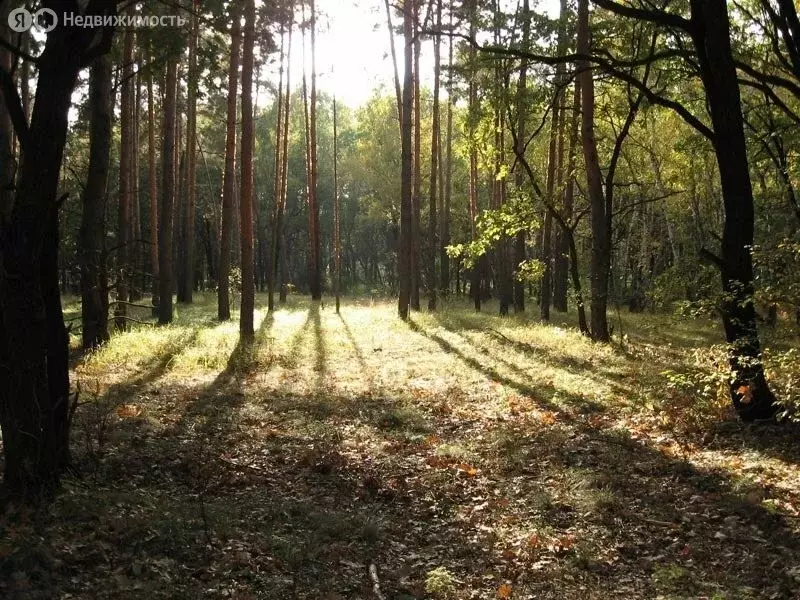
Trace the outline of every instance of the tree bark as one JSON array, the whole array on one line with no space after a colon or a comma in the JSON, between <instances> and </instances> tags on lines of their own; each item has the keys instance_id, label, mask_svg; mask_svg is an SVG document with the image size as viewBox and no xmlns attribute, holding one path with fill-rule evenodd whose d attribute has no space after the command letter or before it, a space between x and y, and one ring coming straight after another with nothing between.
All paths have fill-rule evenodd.
<instances>
[{"instance_id":1,"label":"tree bark","mask_svg":"<svg viewBox=\"0 0 800 600\"><path fill-rule=\"evenodd\" d=\"M581 88L582 112L582 143L587 179L587 188L591 210L592 249L591 254L591 335L594 340L606 342L610 340L607 316L608 272L610 261L610 241L608 237L606 207L594 128L594 88L593 73L588 60L577 60L578 77ZM589 17L588 0L579 0L578 7L577 50L579 55L589 55Z\"/></svg>"},{"instance_id":2,"label":"tree bark","mask_svg":"<svg viewBox=\"0 0 800 600\"><path fill-rule=\"evenodd\" d=\"M118 222L116 246L117 268L115 318L115 326L118 331L125 331L128 327L126 304L130 299L129 280L131 275L132 237L131 216L133 200L132 195L132 177L134 142L133 138L134 128L133 104L135 100L134 79L134 30L128 27L124 34L123 44L121 97L120 106L120 153Z\"/></svg>"},{"instance_id":3,"label":"tree bark","mask_svg":"<svg viewBox=\"0 0 800 600\"><path fill-rule=\"evenodd\" d=\"M192 303L195 284L195 230L196 208L196 183L197 109L198 78L197 51L199 31L197 18L194 14L191 18L192 27L189 44L189 62L187 72L187 85L185 175L184 191L185 205L183 213L183 243L181 275L178 285L178 301L182 303Z\"/></svg>"},{"instance_id":4,"label":"tree bark","mask_svg":"<svg viewBox=\"0 0 800 600\"><path fill-rule=\"evenodd\" d=\"M403 103L396 51L394 31L393 28L391 14L390 0L384 0L387 20L387 25L390 41L390 49L393 68L394 82L396 97L398 116L398 121L402 130L402 107Z\"/></svg>"},{"instance_id":5,"label":"tree bark","mask_svg":"<svg viewBox=\"0 0 800 600\"><path fill-rule=\"evenodd\" d=\"M333 130L334 154L333 158L334 164L334 218L333 222L334 254L334 269L333 278L335 298L335 310L338 315L340 311L341 277L341 242L340 203L338 168L339 157L338 136L338 116L336 96L334 94L333 101Z\"/></svg>"},{"instance_id":6,"label":"tree bark","mask_svg":"<svg viewBox=\"0 0 800 600\"><path fill-rule=\"evenodd\" d=\"M413 76L414 85L413 104L414 125L413 142L413 177L412 251L411 288L410 304L413 311L421 311L420 294L422 263L421 240L421 199L422 193L421 142L421 114L420 65L421 43L419 15L420 0L414 0L412 4L413 12L414 40L414 53Z\"/></svg>"},{"instance_id":7,"label":"tree bark","mask_svg":"<svg viewBox=\"0 0 800 600\"><path fill-rule=\"evenodd\" d=\"M173 232L176 176L175 161L177 105L177 65L176 58L170 56L167 61L163 110L162 179L159 231L159 324L170 324L173 319Z\"/></svg>"},{"instance_id":8,"label":"tree bark","mask_svg":"<svg viewBox=\"0 0 800 600\"><path fill-rule=\"evenodd\" d=\"M414 51L414 14L413 5L416 0L406 0L403 7L405 52L405 69L403 93L401 151L401 193L400 238L398 257L399 298L398 307L399 316L404 320L408 319L411 299L412 251L413 209L413 154L412 143L414 91L413 63Z\"/></svg>"},{"instance_id":9,"label":"tree bark","mask_svg":"<svg viewBox=\"0 0 800 600\"><path fill-rule=\"evenodd\" d=\"M87 181L84 192L80 233L80 257L82 301L81 305L82 327L82 344L85 351L96 348L109 339L108 324L108 297L107 274L105 270L106 249L105 244L106 219L105 219L113 118L112 70L109 59L104 56L93 61L90 73L89 92L90 127L90 151Z\"/></svg>"},{"instance_id":10,"label":"tree bark","mask_svg":"<svg viewBox=\"0 0 800 600\"><path fill-rule=\"evenodd\" d=\"M476 225L478 214L478 164L476 130L477 106L476 55L475 47L470 46L469 57L471 73L469 85L469 173L469 209L471 240L477 240L477 232ZM475 310L480 312L482 301L481 283L482 279L483 258L478 258L473 266L471 275L470 292ZM470 38L475 39L477 27L477 0L468 0L468 11Z\"/></svg>"},{"instance_id":11,"label":"tree bark","mask_svg":"<svg viewBox=\"0 0 800 600\"><path fill-rule=\"evenodd\" d=\"M725 296L721 307L724 330L729 346L729 362L732 373L730 384L730 396L739 416L746 421L772 418L776 413L775 398L769 387L764 373L753 298L754 288L751 249L754 238L754 206L752 185L749 172L740 94L731 47L729 19L726 0L691 0L692 36L696 49L714 131L715 148L720 175L725 216L722 240L721 275Z\"/></svg>"},{"instance_id":12,"label":"tree bark","mask_svg":"<svg viewBox=\"0 0 800 600\"><path fill-rule=\"evenodd\" d=\"M278 90L275 147L275 173L273 190L274 202L274 213L272 239L268 259L269 264L267 274L268 312L272 312L274 308L274 287L276 275L277 255L280 245L279 237L281 233L283 221L282 206L283 174L283 154L282 150L283 138L287 136L283 122L284 100L283 84L285 61L285 44L286 32L285 24L281 24L281 40L279 64L279 86ZM292 26L290 22L289 31L289 43L291 46L291 30ZM287 84L287 94L291 93L290 89Z\"/></svg>"},{"instance_id":13,"label":"tree bark","mask_svg":"<svg viewBox=\"0 0 800 600\"><path fill-rule=\"evenodd\" d=\"M317 138L317 92L316 81L317 77L316 66L316 13L315 0L310 0L311 52L311 80L309 122L310 181L309 188L309 231L310 239L310 288L312 300L320 300L322 296L321 250L319 205L317 194L318 189Z\"/></svg>"},{"instance_id":14,"label":"tree bark","mask_svg":"<svg viewBox=\"0 0 800 600\"><path fill-rule=\"evenodd\" d=\"M444 180L443 208L441 219L440 259L441 275L441 289L444 296L449 295L450 285L450 260L446 250L450 243L450 230L452 186L453 116L453 75L452 71L453 65L453 37L450 35L448 51L448 86L446 148L446 166ZM453 32L453 0L451 0L449 8L449 29Z\"/></svg>"},{"instance_id":15,"label":"tree bark","mask_svg":"<svg viewBox=\"0 0 800 600\"><path fill-rule=\"evenodd\" d=\"M514 152L520 156L525 152L527 103L526 99L528 60L524 58L521 61L519 77L517 83L517 108L516 139L517 147ZM527 235L526 231L521 231L515 236L513 251L513 265L515 271L527 258ZM522 15L522 49L527 49L530 44L531 16L529 0L523 0ZM515 279L513 300L515 313L520 313L525 311L525 283ZM515 181L518 190L524 186L525 176L522 169L516 168Z\"/></svg>"},{"instance_id":16,"label":"tree bark","mask_svg":"<svg viewBox=\"0 0 800 600\"><path fill-rule=\"evenodd\" d=\"M4 114L12 110L18 117L14 125L23 157L16 193L12 191L13 176L3 170L4 184L0 193L0 373L0 417L5 459L3 496L34 500L54 490L69 459L69 382L68 337L60 301L58 257L58 187L72 97L78 74L95 57L108 52L114 28L90 31L61 27L50 32L38 60L39 75L30 126L26 124L18 94L4 90ZM0 126L0 151L9 159L11 143L7 126ZM44 7L54 10L60 20L70 4L51 1L43 2ZM115 12L115 5L103 6L98 16L112 16ZM6 61L4 77L10 77ZM24 160L28 154L36 160Z\"/></svg>"},{"instance_id":17,"label":"tree bark","mask_svg":"<svg viewBox=\"0 0 800 600\"><path fill-rule=\"evenodd\" d=\"M440 47L440 40L439 36L434 36L434 79L432 125L431 164L429 207L429 234L428 247L429 251L428 282L428 310L432 312L437 309L437 275L436 260L438 244L437 239L437 199L440 152L440 69L441 62ZM436 29L441 31L442 13L442 0L436 0Z\"/></svg>"},{"instance_id":18,"label":"tree bark","mask_svg":"<svg viewBox=\"0 0 800 600\"><path fill-rule=\"evenodd\" d=\"M153 85L152 69L148 74L147 80L148 100L148 175L150 206L150 262L152 282L152 296L153 316L158 317L159 291L159 246L158 242L159 220L159 203L156 158L157 154L156 141L155 99Z\"/></svg>"},{"instance_id":19,"label":"tree bark","mask_svg":"<svg viewBox=\"0 0 800 600\"><path fill-rule=\"evenodd\" d=\"M242 180L240 205L241 239L241 273L242 281L240 323L240 335L243 340L252 341L254 337L254 315L255 293L253 214L254 198L254 184L253 161L254 139L253 88L255 33L255 0L246 0L244 7L245 25L243 40L242 69L242 99L241 176Z\"/></svg>"},{"instance_id":20,"label":"tree bark","mask_svg":"<svg viewBox=\"0 0 800 600\"><path fill-rule=\"evenodd\" d=\"M218 280L218 317L220 321L230 320L230 281L232 242L236 218L235 214L236 202L234 195L236 187L236 162L238 75L240 56L241 37L239 12L235 3L231 3L231 49L228 72L228 87L225 160L222 200L222 219L220 237L220 256Z\"/></svg>"}]
</instances>

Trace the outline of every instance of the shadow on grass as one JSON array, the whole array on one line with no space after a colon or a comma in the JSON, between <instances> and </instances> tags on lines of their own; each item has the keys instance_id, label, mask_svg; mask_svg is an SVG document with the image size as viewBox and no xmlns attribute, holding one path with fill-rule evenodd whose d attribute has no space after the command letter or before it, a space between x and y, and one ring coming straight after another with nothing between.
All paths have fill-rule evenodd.
<instances>
[{"instance_id":1,"label":"shadow on grass","mask_svg":"<svg viewBox=\"0 0 800 600\"><path fill-rule=\"evenodd\" d=\"M348 342L352 348L360 368L361 373L366 380L369 389L375 394L380 394L382 390L378 388L378 385L375 379L373 370L367 362L363 352L356 339L349 324L340 311L337 315L341 323Z\"/></svg>"},{"instance_id":2,"label":"shadow on grass","mask_svg":"<svg viewBox=\"0 0 800 600\"><path fill-rule=\"evenodd\" d=\"M294 393L290 383L274 392L232 386L256 369L259 360L240 355L228 365L244 364L206 386L190 385L175 401L174 424L161 430L145 418L129 421L138 431L107 455L106 477L95 486L73 487L59 499L48 521L0 566L0 593L10 598L84 597L89 588L94 598L192 598L253 597L275 599L374 598L369 566L377 565L384 597L400 599L429 598L428 577L435 568L446 584L440 597L496 598L502 582L513 583L514 597L603 599L796 597L797 587L785 570L800 562L800 544L790 521L747 499L748 491L722 471L701 471L681 458L588 418L576 418L553 405L554 422L478 419L469 427L452 429L453 414L432 414L412 400ZM434 341L440 350L493 378L478 361L412 322L409 329ZM468 448L475 470L448 458L456 447ZM294 337L302 342L315 319L311 312ZM317 335L326 336L322 321ZM131 386L129 397L142 391ZM506 378L512 388L522 383Z\"/></svg>"},{"instance_id":3,"label":"shadow on grass","mask_svg":"<svg viewBox=\"0 0 800 600\"><path fill-rule=\"evenodd\" d=\"M520 394L526 396L544 408L549 409L556 409L557 405L542 396L541 389L548 386L537 386L537 388L504 375L494 368L484 364L477 359L467 355L449 341L438 335L423 328L410 318L407 323L410 330L436 343L444 352L457 358L467 366L473 370L480 373L494 381L510 387ZM515 366L518 372L522 370Z\"/></svg>"},{"instance_id":4,"label":"shadow on grass","mask_svg":"<svg viewBox=\"0 0 800 600\"><path fill-rule=\"evenodd\" d=\"M314 370L317 372L315 388L320 395L325 391L325 384L327 369L327 346L322 326L320 310L320 302L312 302L309 312L309 317L313 323L313 327L315 350L315 363Z\"/></svg>"}]
</instances>

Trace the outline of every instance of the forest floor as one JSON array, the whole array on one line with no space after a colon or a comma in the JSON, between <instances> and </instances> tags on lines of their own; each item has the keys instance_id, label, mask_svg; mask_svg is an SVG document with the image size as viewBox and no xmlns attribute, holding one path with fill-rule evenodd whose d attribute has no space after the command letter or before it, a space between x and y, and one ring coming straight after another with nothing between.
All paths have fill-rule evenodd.
<instances>
[{"instance_id":1,"label":"forest floor","mask_svg":"<svg viewBox=\"0 0 800 600\"><path fill-rule=\"evenodd\" d=\"M115 337L100 353L76 359L72 382L81 390L72 443L77 474L66 479L63 492L47 512L18 511L0 521L0 598L375 599L727 599L800 597L800 450L795 427L742 426L716 396L713 376L695 393L670 381L663 371L702 373L702 365L718 359L708 347L719 340L718 324L650 315L614 315L618 343L600 347L583 338L557 314L551 327L518 317L499 319L492 304L479 316L456 302L437 315L417 314L406 324L396 318L394 302L347 301L338 316L328 302L321 306L295 298L267 319L259 312L255 346L237 346L238 323L216 323L214 298L206 296L190 307L179 306L176 324L165 328L142 326Z\"/></svg>"}]
</instances>

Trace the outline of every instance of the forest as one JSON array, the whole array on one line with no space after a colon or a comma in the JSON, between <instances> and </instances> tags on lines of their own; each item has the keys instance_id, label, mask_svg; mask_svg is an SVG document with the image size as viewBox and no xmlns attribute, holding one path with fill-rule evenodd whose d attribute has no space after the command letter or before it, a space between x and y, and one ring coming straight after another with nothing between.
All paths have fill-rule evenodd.
<instances>
[{"instance_id":1,"label":"forest","mask_svg":"<svg viewBox=\"0 0 800 600\"><path fill-rule=\"evenodd\" d=\"M0 597L12 599L185 598L363 600L569 599L778 600L800 596L800 6L787 0L0 0Z\"/></svg>"}]
</instances>

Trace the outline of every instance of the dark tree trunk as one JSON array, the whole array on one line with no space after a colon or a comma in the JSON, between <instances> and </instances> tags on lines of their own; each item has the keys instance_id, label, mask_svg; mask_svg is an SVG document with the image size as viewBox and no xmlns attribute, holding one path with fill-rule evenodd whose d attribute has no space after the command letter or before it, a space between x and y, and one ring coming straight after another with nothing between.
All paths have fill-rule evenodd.
<instances>
[{"instance_id":1,"label":"dark tree trunk","mask_svg":"<svg viewBox=\"0 0 800 600\"><path fill-rule=\"evenodd\" d=\"M242 68L242 121L241 154L242 160L241 175L242 179L240 204L241 218L241 270L242 282L240 324L240 336L247 341L251 341L254 336L254 314L255 292L253 216L254 200L254 182L253 161L254 139L253 88L255 32L255 7L254 0L245 0L245 25L243 41Z\"/></svg>"},{"instance_id":2,"label":"dark tree trunk","mask_svg":"<svg viewBox=\"0 0 800 600\"><path fill-rule=\"evenodd\" d=\"M175 164L176 131L177 67L176 58L168 58L165 83L163 114L162 175L162 182L159 231L159 324L171 324L173 317L173 231L176 175Z\"/></svg>"},{"instance_id":3,"label":"dark tree trunk","mask_svg":"<svg viewBox=\"0 0 800 600\"><path fill-rule=\"evenodd\" d=\"M414 83L413 74L413 49L414 15L412 4L416 0L408 0L404 5L405 76L404 82L401 132L402 130L401 191L400 237L398 256L399 298L398 309L399 315L404 321L408 318L411 299L411 280L413 263L412 254L413 206L412 194L413 190L413 153L412 144Z\"/></svg>"},{"instance_id":4,"label":"dark tree trunk","mask_svg":"<svg viewBox=\"0 0 800 600\"><path fill-rule=\"evenodd\" d=\"M333 231L333 259L334 265L333 279L335 299L335 310L338 315L340 311L341 279L341 237L340 208L339 182L338 171L339 154L338 139L338 116L336 96L334 94L333 101L333 132L334 154L333 158L334 164L334 208Z\"/></svg>"},{"instance_id":5,"label":"dark tree trunk","mask_svg":"<svg viewBox=\"0 0 800 600\"><path fill-rule=\"evenodd\" d=\"M235 4L231 4L231 50L228 73L228 87L225 163L222 200L222 217L220 239L220 256L218 280L218 317L220 321L230 320L230 279L232 244L235 223L236 203L235 199L236 159L238 76L241 40L239 12Z\"/></svg>"},{"instance_id":6,"label":"dark tree trunk","mask_svg":"<svg viewBox=\"0 0 800 600\"><path fill-rule=\"evenodd\" d=\"M106 226L105 220L113 117L112 70L108 57L100 57L93 62L90 73L89 92L90 128L90 153L87 182L84 190L79 252L81 269L82 313L82 347L87 350L96 348L108 340L108 292L107 285L105 236Z\"/></svg>"},{"instance_id":7,"label":"dark tree trunk","mask_svg":"<svg viewBox=\"0 0 800 600\"><path fill-rule=\"evenodd\" d=\"M135 100L134 77L134 30L130 28L125 31L123 42L122 76L120 111L119 197L116 254L117 258L115 320L115 326L118 331L125 331L128 325L127 318L127 303L130 299L129 282L131 276L132 238L131 216L132 210L132 171L133 167L132 154L134 150L134 122L133 105Z\"/></svg>"},{"instance_id":8,"label":"dark tree trunk","mask_svg":"<svg viewBox=\"0 0 800 600\"><path fill-rule=\"evenodd\" d=\"M444 296L449 295L450 287L450 259L446 250L450 242L451 199L452 195L452 166L453 134L453 76L452 72L453 62L453 38L449 36L448 57L448 87L446 149L446 165L444 178L443 209L441 217L440 263L441 271L441 289ZM451 0L449 21L450 29L453 30L453 1Z\"/></svg>"},{"instance_id":9,"label":"dark tree trunk","mask_svg":"<svg viewBox=\"0 0 800 600\"><path fill-rule=\"evenodd\" d=\"M411 290L410 308L415 311L421 311L420 294L422 266L421 239L421 202L422 198L421 139L421 96L420 63L421 43L419 15L420 0L416 0L412 3L413 11L414 39L414 53L413 76L414 85L413 104L414 125L413 142L413 197L412 249Z\"/></svg>"},{"instance_id":10,"label":"dark tree trunk","mask_svg":"<svg viewBox=\"0 0 800 600\"><path fill-rule=\"evenodd\" d=\"M185 204L183 212L182 235L183 248L181 254L182 263L178 285L178 295L177 300L182 303L191 303L193 299L195 268L196 171L197 109L198 76L197 69L197 49L199 30L196 16L191 16L192 30L190 34L189 51L189 61L187 73L187 87L185 176L184 191Z\"/></svg>"},{"instance_id":11,"label":"dark tree trunk","mask_svg":"<svg viewBox=\"0 0 800 600\"><path fill-rule=\"evenodd\" d=\"M282 205L283 173L283 164L282 141L285 136L283 120L284 100L283 78L284 74L286 47L286 29L285 24L281 23L281 40L279 66L279 84L277 102L275 145L273 195L274 199L273 220L273 228L270 247L267 258L268 263L266 277L268 300L268 311L272 312L274 308L274 288L276 273L277 256L280 246L280 234L283 222ZM291 94L291 88L287 86L287 94ZM291 22L290 25L290 37L289 44L291 44Z\"/></svg>"},{"instance_id":12,"label":"dark tree trunk","mask_svg":"<svg viewBox=\"0 0 800 600\"><path fill-rule=\"evenodd\" d=\"M429 222L428 259L429 263L428 270L428 310L432 312L437 309L437 275L436 260L438 244L437 239L437 199L440 152L440 100L439 96L440 84L440 39L437 35L434 39L434 75L431 158L430 192L429 203ZM441 30L442 0L437 0L436 7L436 30Z\"/></svg>"},{"instance_id":13,"label":"dark tree trunk","mask_svg":"<svg viewBox=\"0 0 800 600\"><path fill-rule=\"evenodd\" d=\"M396 53L394 29L392 24L390 0L384 0L387 20L387 27L390 39L390 48L393 67L394 82L396 97L398 116L398 120L402 128L402 94Z\"/></svg>"},{"instance_id":14,"label":"dark tree trunk","mask_svg":"<svg viewBox=\"0 0 800 600\"><path fill-rule=\"evenodd\" d=\"M153 75L151 71L147 77L148 99L148 175L150 206L150 262L152 282L152 296L153 316L158 317L159 291L159 253L158 249L159 213L159 204L156 159L157 154L156 143L155 99L153 85Z\"/></svg>"},{"instance_id":15,"label":"dark tree trunk","mask_svg":"<svg viewBox=\"0 0 800 600\"><path fill-rule=\"evenodd\" d=\"M515 154L520 155L524 152L526 140L527 85L528 60L523 58L521 62L519 78L517 84L517 106L516 143ZM513 269L515 273L521 263L527 260L527 235L526 231L520 231L514 239L513 252ZM530 43L531 17L529 0L523 0L523 8L522 24L523 34L522 39L523 49L527 49ZM520 313L525 311L525 283L515 279L513 299L515 312ZM524 186L525 176L521 168L516 168L515 183L519 190Z\"/></svg>"},{"instance_id":16,"label":"dark tree trunk","mask_svg":"<svg viewBox=\"0 0 800 600\"><path fill-rule=\"evenodd\" d=\"M593 73L588 61L582 60L577 63L582 100L582 144L588 184L587 188L591 209L592 248L591 257L591 332L593 340L606 342L610 340L607 316L608 284L608 273L610 262L610 241L608 237L606 207L594 129L594 88ZM578 0L578 53L586 56L589 52L589 19L588 0Z\"/></svg>"},{"instance_id":17,"label":"dark tree trunk","mask_svg":"<svg viewBox=\"0 0 800 600\"><path fill-rule=\"evenodd\" d=\"M316 9L314 0L310 0L311 54L311 82L309 120L309 151L310 155L309 214L310 256L310 287L312 300L320 300L322 296L320 213L317 194L318 190L317 108L316 65Z\"/></svg>"},{"instance_id":18,"label":"dark tree trunk","mask_svg":"<svg viewBox=\"0 0 800 600\"><path fill-rule=\"evenodd\" d=\"M730 393L734 406L744 421L773 418L776 412L775 398L768 386L764 373L753 298L754 288L751 249L754 237L754 209L752 185L749 172L739 88L731 47L728 12L726 0L692 0L692 30L714 130L716 155L720 174L725 215L720 266L725 299L722 305L723 324L727 341L730 345L729 358L731 372Z\"/></svg>"},{"instance_id":19,"label":"dark tree trunk","mask_svg":"<svg viewBox=\"0 0 800 600\"><path fill-rule=\"evenodd\" d=\"M16 194L10 193L12 178L6 170L0 209L0 369L4 374L0 381L0 420L4 449L4 496L38 499L42 493L54 490L69 459L69 396L68 338L60 300L58 261L58 184L68 127L68 115L78 74L91 60L88 49L97 57L107 52L114 29L88 31L76 28L59 27L48 34L44 50L38 60L39 76L30 127L26 123L18 95L4 92L5 111L17 114L14 122L23 155L22 168ZM74 2L51 2L43 2L61 18L66 10L78 11ZM11 139L0 139L0 152L9 154ZM103 7L103 14L112 14L116 5ZM8 127L0 127L0 136L8 138ZM24 160L28 154L36 160Z\"/></svg>"}]
</instances>

